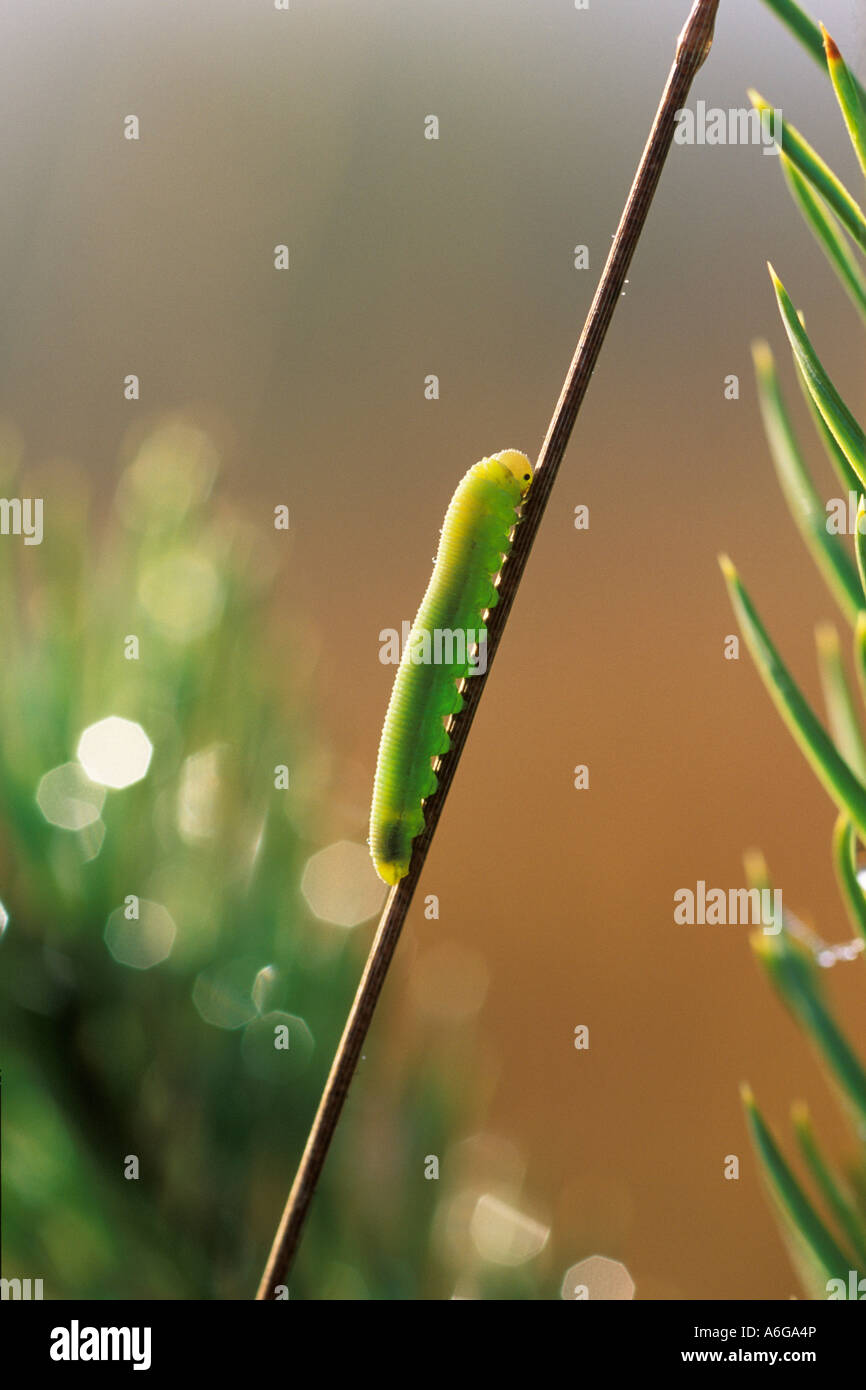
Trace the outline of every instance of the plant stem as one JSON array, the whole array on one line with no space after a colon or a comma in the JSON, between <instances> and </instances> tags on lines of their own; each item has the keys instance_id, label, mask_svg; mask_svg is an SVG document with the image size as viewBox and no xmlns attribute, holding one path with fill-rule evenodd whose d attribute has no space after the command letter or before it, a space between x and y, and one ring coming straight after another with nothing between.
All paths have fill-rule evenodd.
<instances>
[{"instance_id":1,"label":"plant stem","mask_svg":"<svg viewBox=\"0 0 866 1390\"><path fill-rule=\"evenodd\" d=\"M442 760L437 791L425 802L425 829L416 840L408 873L390 892L367 961L256 1296L258 1300L274 1300L288 1273L384 980L431 843L552 488L617 303L674 135L676 114L685 104L694 76L709 53L719 0L696 0L679 39L675 59L606 264L537 461L535 474L511 551L500 572L499 601L487 620L487 671L466 682L463 710L454 718L449 751Z\"/></svg>"}]
</instances>

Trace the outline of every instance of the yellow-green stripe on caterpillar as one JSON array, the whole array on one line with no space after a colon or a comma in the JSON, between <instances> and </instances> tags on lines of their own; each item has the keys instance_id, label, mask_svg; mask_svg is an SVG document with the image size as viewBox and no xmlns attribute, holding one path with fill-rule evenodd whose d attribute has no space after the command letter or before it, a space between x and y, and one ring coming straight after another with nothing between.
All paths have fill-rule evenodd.
<instances>
[{"instance_id":1,"label":"yellow-green stripe on caterpillar","mask_svg":"<svg viewBox=\"0 0 866 1390\"><path fill-rule=\"evenodd\" d=\"M369 843L375 870L386 883L393 885L407 874L414 840L424 827L423 803L438 787L432 763L451 746L445 721L460 710L464 701L456 684L477 668L471 651L475 643L486 652L486 630L481 614L495 606L499 597L494 581L511 548L517 510L531 486L532 468L524 453L507 449L475 464L462 478L446 511L433 573L402 654L388 707L380 743L372 802Z\"/></svg>"}]
</instances>

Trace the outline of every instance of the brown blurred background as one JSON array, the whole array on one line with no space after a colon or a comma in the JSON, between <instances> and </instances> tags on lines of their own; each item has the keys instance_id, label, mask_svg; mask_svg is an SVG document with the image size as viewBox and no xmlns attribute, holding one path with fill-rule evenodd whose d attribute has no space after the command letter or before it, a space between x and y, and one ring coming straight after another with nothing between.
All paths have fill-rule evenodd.
<instances>
[{"instance_id":1,"label":"brown blurred background","mask_svg":"<svg viewBox=\"0 0 866 1390\"><path fill-rule=\"evenodd\" d=\"M62 9L42 1L8 6L0 67L2 356L0 410L24 435L29 463L87 470L110 497L129 429L179 408L206 422L226 453L227 487L269 526L274 504L290 504L292 551L282 601L318 642L317 720L333 747L336 793L322 809L321 840L364 837L377 740L392 673L378 662L378 632L414 615L453 485L476 458L509 445L536 454L607 250L688 8L687 0L596 0L582 13L564 0L293 3L287 15L262 0L155 0L138 10L97 2ZM812 624L832 607L786 514L761 433L751 376L749 340L765 334L781 354L788 393L805 427L764 264L772 258L851 404L862 404L863 358L855 318L790 205L776 162L750 147L674 148L421 886L441 899L440 921L425 921L418 898L389 988L391 1007L369 1044L383 1053L409 1035L445 1059L477 1111L474 1125L512 1140L524 1159L527 1206L578 1259L597 1252L625 1260L643 1297L784 1298L798 1289L760 1189L740 1111L737 1083L746 1076L780 1130L793 1097L804 1096L839 1153L847 1142L817 1064L753 964L744 927L675 927L672 895L679 886L742 884L742 850L761 845L788 905L832 941L848 935L833 883L828 842L833 813L777 718L748 660L724 662L723 637L734 629L715 555L729 549L790 664L816 700ZM818 71L757 0L722 0L715 47L693 90L711 106L743 107L750 84L775 103L847 177L854 174L831 94ZM477 1042L468 1057L420 1004L412 975L441 941L440 988L458 990L466 971L488 972ZM855 0L823 0L820 16L862 73L864 27ZM828 982L864 1046L862 966L838 967ZM141 401L123 401L123 376L140 375ZM590 791L572 790L575 764L590 765ZM741 1155L741 1181L723 1180L724 1157ZM289 244L291 270L273 270L275 244ZM576 504L590 505L590 531L573 530ZM128 113L142 123L137 144L121 137ZM590 1051L574 1051L573 1029L590 1026ZM572 268L575 244L589 246L590 270ZM740 401L723 398L727 374L740 375ZM426 115L439 116L440 140L424 140ZM441 381L440 401L423 398L428 373Z\"/></svg>"}]
</instances>

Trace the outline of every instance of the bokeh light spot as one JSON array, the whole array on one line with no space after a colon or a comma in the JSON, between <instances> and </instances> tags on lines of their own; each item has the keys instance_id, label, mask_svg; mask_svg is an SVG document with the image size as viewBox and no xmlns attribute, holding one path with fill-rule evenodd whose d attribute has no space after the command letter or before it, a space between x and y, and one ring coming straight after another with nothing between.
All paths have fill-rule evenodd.
<instances>
[{"instance_id":1,"label":"bokeh light spot","mask_svg":"<svg viewBox=\"0 0 866 1390\"><path fill-rule=\"evenodd\" d=\"M199 973L193 985L192 996L194 1005L205 1022L222 1029L233 1030L242 1027L256 1017L258 1012L252 995L259 972L259 964L247 958L239 958L228 962L206 968Z\"/></svg>"},{"instance_id":2,"label":"bokeh light spot","mask_svg":"<svg viewBox=\"0 0 866 1390\"><path fill-rule=\"evenodd\" d=\"M256 975L251 992L252 1002L259 1013L265 1012L269 998L278 983L278 973L274 965L268 965L261 968Z\"/></svg>"},{"instance_id":3,"label":"bokeh light spot","mask_svg":"<svg viewBox=\"0 0 866 1390\"><path fill-rule=\"evenodd\" d=\"M9 915L3 903L0 901L0 937L2 937L5 932L9 922Z\"/></svg>"},{"instance_id":4,"label":"bokeh light spot","mask_svg":"<svg viewBox=\"0 0 866 1390\"><path fill-rule=\"evenodd\" d=\"M427 949L415 963L410 979L410 985L415 1002L421 1011L434 1020L451 1025L467 1020L477 1014L485 999L489 981L489 973L484 959L480 953L457 942L442 941Z\"/></svg>"},{"instance_id":5,"label":"bokeh light spot","mask_svg":"<svg viewBox=\"0 0 866 1390\"><path fill-rule=\"evenodd\" d=\"M176 935L176 926L170 914L163 905L141 898L138 903L138 918L127 918L127 907L119 907L110 914L105 928L104 939L112 955L119 963L140 970L149 969L162 961L170 954Z\"/></svg>"},{"instance_id":6,"label":"bokeh light spot","mask_svg":"<svg viewBox=\"0 0 866 1390\"><path fill-rule=\"evenodd\" d=\"M160 557L144 570L139 581L138 596L152 621L171 640L181 643L191 640L211 630L221 615L224 599L222 584L216 569L210 560L202 554L191 550L182 550Z\"/></svg>"},{"instance_id":7,"label":"bokeh light spot","mask_svg":"<svg viewBox=\"0 0 866 1390\"><path fill-rule=\"evenodd\" d=\"M250 1073L260 1079L276 1082L283 1082L303 1071L309 1063L314 1047L313 1035L302 1018L283 1012L274 1011L255 1018L245 1027L241 1047L244 1063Z\"/></svg>"},{"instance_id":8,"label":"bokeh light spot","mask_svg":"<svg viewBox=\"0 0 866 1390\"><path fill-rule=\"evenodd\" d=\"M43 815L49 823L63 829L74 831L81 830L99 820L106 794L104 788L92 780L79 762L69 762L54 768L42 777L36 790L36 800Z\"/></svg>"},{"instance_id":9,"label":"bokeh light spot","mask_svg":"<svg viewBox=\"0 0 866 1390\"><path fill-rule=\"evenodd\" d=\"M218 468L219 456L211 439L200 427L178 415L164 420L141 444L133 460L123 475L118 489L117 504L124 521L134 527L152 532L175 525L192 509L207 498Z\"/></svg>"},{"instance_id":10,"label":"bokeh light spot","mask_svg":"<svg viewBox=\"0 0 866 1390\"><path fill-rule=\"evenodd\" d=\"M517 1266L535 1257L545 1246L550 1234L550 1227L537 1221L489 1192L478 1198L470 1223L470 1233L478 1253L489 1262L509 1266Z\"/></svg>"},{"instance_id":11,"label":"bokeh light spot","mask_svg":"<svg viewBox=\"0 0 866 1390\"><path fill-rule=\"evenodd\" d=\"M83 862L88 862L96 858L101 851L105 837L106 829L105 824L101 818L88 825L78 832L77 839L78 848Z\"/></svg>"},{"instance_id":12,"label":"bokeh light spot","mask_svg":"<svg viewBox=\"0 0 866 1390\"><path fill-rule=\"evenodd\" d=\"M570 1301L591 1299L604 1301L629 1300L634 1298L635 1284L625 1265L618 1261L602 1256L592 1256L576 1264L567 1270L562 1283L561 1298Z\"/></svg>"},{"instance_id":13,"label":"bokeh light spot","mask_svg":"<svg viewBox=\"0 0 866 1390\"><path fill-rule=\"evenodd\" d=\"M141 780L147 773L153 749L152 745L140 724L118 716L109 716L88 727L81 735L77 751L77 757L91 781L115 789L123 789Z\"/></svg>"},{"instance_id":14,"label":"bokeh light spot","mask_svg":"<svg viewBox=\"0 0 866 1390\"><path fill-rule=\"evenodd\" d=\"M221 787L220 765L222 749L218 744L186 757L181 770L177 806L178 829L183 839L190 843L199 843L213 837L218 830Z\"/></svg>"},{"instance_id":15,"label":"bokeh light spot","mask_svg":"<svg viewBox=\"0 0 866 1390\"><path fill-rule=\"evenodd\" d=\"M313 913L322 920L351 929L379 912L387 890L376 874L367 848L359 843L342 840L316 853L308 860L302 876L301 889Z\"/></svg>"}]
</instances>

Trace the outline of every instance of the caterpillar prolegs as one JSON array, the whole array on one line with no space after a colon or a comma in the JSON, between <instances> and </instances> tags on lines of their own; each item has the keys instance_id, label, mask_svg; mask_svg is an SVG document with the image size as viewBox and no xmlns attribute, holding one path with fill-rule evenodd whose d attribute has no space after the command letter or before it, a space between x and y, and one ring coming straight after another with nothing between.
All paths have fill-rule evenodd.
<instances>
[{"instance_id":1,"label":"caterpillar prolegs","mask_svg":"<svg viewBox=\"0 0 866 1390\"><path fill-rule=\"evenodd\" d=\"M408 871L413 842L424 826L423 803L438 787L432 761L448 751L450 741L444 721L461 710L463 700L456 683L467 677L476 665L472 646L486 647L486 632L481 613L494 607L499 598L494 581L510 551L518 509L532 482L532 467L524 453L507 449L475 464L461 480L447 509L431 579L416 616L397 671L380 742L371 811L370 848L377 874L388 884L396 884Z\"/></svg>"}]
</instances>

